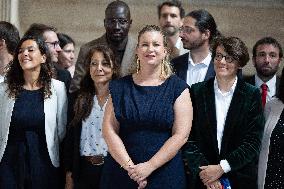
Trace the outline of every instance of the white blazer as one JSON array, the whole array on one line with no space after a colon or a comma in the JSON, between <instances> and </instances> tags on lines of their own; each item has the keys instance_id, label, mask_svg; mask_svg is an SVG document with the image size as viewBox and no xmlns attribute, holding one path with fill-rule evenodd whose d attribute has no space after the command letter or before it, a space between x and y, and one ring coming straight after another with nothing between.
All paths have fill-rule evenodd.
<instances>
[{"instance_id":1,"label":"white blazer","mask_svg":"<svg viewBox=\"0 0 284 189\"><path fill-rule=\"evenodd\" d=\"M53 79L51 81L51 89L52 95L48 98L44 100L45 125L46 141L49 155L52 163L54 167L59 167L60 163L59 162L59 144L63 139L65 135L66 131L67 117L67 98L65 86L63 82ZM7 143L8 139L10 123L15 101L15 99L9 98L7 91L6 93L7 88L7 84L1 82L0 87L0 162L1 162Z\"/></svg>"}]
</instances>

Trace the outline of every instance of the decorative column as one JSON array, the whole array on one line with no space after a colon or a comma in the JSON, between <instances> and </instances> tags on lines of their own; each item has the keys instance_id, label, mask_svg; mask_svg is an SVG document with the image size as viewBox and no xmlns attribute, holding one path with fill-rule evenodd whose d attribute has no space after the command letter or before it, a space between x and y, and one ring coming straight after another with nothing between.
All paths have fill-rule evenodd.
<instances>
[{"instance_id":1,"label":"decorative column","mask_svg":"<svg viewBox=\"0 0 284 189\"><path fill-rule=\"evenodd\" d=\"M19 4L19 0L0 0L0 20L2 21L6 21L11 23L17 27L20 31L19 17L18 10Z\"/></svg>"}]
</instances>

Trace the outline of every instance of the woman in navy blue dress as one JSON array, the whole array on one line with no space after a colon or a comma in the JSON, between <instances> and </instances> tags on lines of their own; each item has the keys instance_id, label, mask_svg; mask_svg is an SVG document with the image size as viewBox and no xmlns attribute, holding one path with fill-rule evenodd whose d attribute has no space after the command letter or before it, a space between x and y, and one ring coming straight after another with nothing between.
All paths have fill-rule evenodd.
<instances>
[{"instance_id":1,"label":"woman in navy blue dress","mask_svg":"<svg viewBox=\"0 0 284 189\"><path fill-rule=\"evenodd\" d=\"M110 90L111 96L106 107L103 128L103 134L109 149L109 154L106 159L103 172L101 183L103 189L125 189L144 188L153 189L157 188L170 189L186 189L184 168L181 156L180 149L186 142L191 129L192 113L192 108L188 85L183 81L173 74L167 60L167 50L165 37L161 30L158 26L148 25L143 28L139 33L138 38L138 44L136 49L137 59L137 71L133 74L114 81L110 83Z\"/></svg>"}]
</instances>

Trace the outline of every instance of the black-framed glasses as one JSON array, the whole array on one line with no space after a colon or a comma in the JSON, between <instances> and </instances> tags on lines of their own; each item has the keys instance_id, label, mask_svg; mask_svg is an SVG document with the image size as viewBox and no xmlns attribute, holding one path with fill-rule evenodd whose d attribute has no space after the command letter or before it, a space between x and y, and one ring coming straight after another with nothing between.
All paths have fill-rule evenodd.
<instances>
[{"instance_id":1,"label":"black-framed glasses","mask_svg":"<svg viewBox=\"0 0 284 189\"><path fill-rule=\"evenodd\" d=\"M55 41L53 42L44 42L51 45L52 45L53 48L55 48L59 46L60 46L60 41Z\"/></svg>"},{"instance_id":2,"label":"black-framed glasses","mask_svg":"<svg viewBox=\"0 0 284 189\"><path fill-rule=\"evenodd\" d=\"M220 61L224 58L226 59L224 60L228 63L231 63L236 59L231 56L226 55L228 56L226 56L220 53L216 53L216 54L214 59L218 61Z\"/></svg>"},{"instance_id":3,"label":"black-framed glasses","mask_svg":"<svg viewBox=\"0 0 284 189\"><path fill-rule=\"evenodd\" d=\"M112 18L110 19L106 19L106 24L109 25L114 25L118 23L119 23L119 24L124 26L128 24L130 22L126 19L120 18Z\"/></svg>"},{"instance_id":4,"label":"black-framed glasses","mask_svg":"<svg viewBox=\"0 0 284 189\"><path fill-rule=\"evenodd\" d=\"M179 28L179 32L183 32L189 34L194 31L194 29L189 27L187 27L183 26Z\"/></svg>"}]
</instances>

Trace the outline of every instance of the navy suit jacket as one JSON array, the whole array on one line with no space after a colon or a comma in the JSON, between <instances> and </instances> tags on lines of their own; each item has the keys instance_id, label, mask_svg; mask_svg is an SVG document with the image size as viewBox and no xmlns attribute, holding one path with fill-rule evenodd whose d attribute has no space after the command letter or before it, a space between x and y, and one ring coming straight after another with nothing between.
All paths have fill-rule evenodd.
<instances>
[{"instance_id":1,"label":"navy suit jacket","mask_svg":"<svg viewBox=\"0 0 284 189\"><path fill-rule=\"evenodd\" d=\"M189 53L186 53L182 55L175 58L171 61L171 63L173 67L174 71L178 77L179 77L185 81L186 81L187 77L188 61L189 57ZM208 68L204 81L206 81L211 78L214 77L215 77L215 73L213 61L212 59L211 61Z\"/></svg>"},{"instance_id":2,"label":"navy suit jacket","mask_svg":"<svg viewBox=\"0 0 284 189\"><path fill-rule=\"evenodd\" d=\"M228 111L225 122L220 153L219 153L217 137L217 124L214 87L214 79L210 79L210 80L194 84L191 89L191 93L194 112L192 128L188 143L184 150L185 157L191 174L189 181L192 181L194 177L196 182L191 183L192 188L197 189L205 188L204 186L199 178L198 174L200 170L199 166L208 164L211 165L216 165L220 163L220 160L227 160L231 168L231 171L224 175L231 183L232 188L240 189L243 188L257 189L257 174L258 158L264 126L264 119L262 109L260 94L259 90L257 88L246 83L241 79L238 80Z\"/></svg>"}]
</instances>

